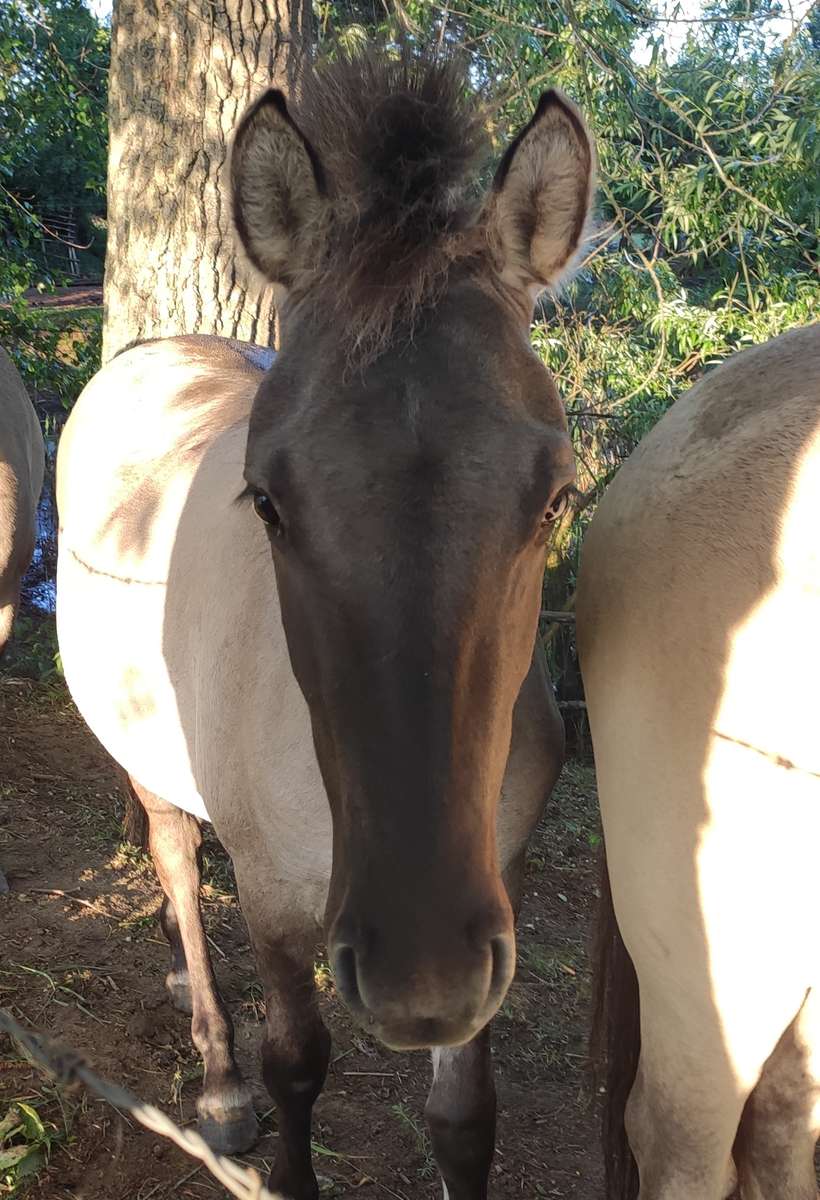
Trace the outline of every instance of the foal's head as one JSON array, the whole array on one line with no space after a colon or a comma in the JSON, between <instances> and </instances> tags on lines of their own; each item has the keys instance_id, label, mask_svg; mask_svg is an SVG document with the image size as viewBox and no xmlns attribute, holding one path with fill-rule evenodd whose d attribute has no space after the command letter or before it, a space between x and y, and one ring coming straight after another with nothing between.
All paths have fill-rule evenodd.
<instances>
[{"instance_id":1,"label":"foal's head","mask_svg":"<svg viewBox=\"0 0 820 1200\"><path fill-rule=\"evenodd\" d=\"M235 222L247 255L277 288L282 350L254 400L245 473L258 515L267 524L292 665L311 712L315 744L334 819L333 874L326 916L329 947L338 985L349 1006L390 1045L415 1046L464 1042L498 1009L514 970L513 921L496 854L495 815L509 748L513 706L531 661L537 625L545 548L575 476L565 416L552 379L529 347L528 328L538 290L557 281L580 244L592 188L593 150L580 116L561 95L549 91L503 158L487 195L478 197L474 173L483 144L481 117L454 66L366 59L316 69L293 117L279 92L268 92L246 114L236 135L232 164Z\"/></svg>"}]
</instances>

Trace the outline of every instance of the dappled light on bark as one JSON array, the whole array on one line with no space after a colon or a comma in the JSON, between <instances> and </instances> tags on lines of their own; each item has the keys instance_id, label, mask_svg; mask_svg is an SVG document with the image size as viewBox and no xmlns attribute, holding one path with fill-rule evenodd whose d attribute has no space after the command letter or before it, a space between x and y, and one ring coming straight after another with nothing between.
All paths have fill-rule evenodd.
<instances>
[{"instance_id":1,"label":"dappled light on bark","mask_svg":"<svg viewBox=\"0 0 820 1200\"><path fill-rule=\"evenodd\" d=\"M225 181L230 136L247 104L271 84L293 94L310 46L310 6L303 0L266 0L248 5L238 0L225 0L216 7L200 0L182 4L168 0L146 5L139 0L121 0L114 8L109 104L110 134L104 345L104 361L134 341L183 333L214 333L269 345L273 343L275 314L270 288L235 262Z\"/></svg>"}]
</instances>

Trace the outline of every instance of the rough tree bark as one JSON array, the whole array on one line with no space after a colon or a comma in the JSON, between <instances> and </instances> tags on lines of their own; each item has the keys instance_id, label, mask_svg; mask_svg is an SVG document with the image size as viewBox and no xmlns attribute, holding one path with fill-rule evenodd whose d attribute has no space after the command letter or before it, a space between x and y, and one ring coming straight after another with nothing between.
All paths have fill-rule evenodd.
<instances>
[{"instance_id":1,"label":"rough tree bark","mask_svg":"<svg viewBox=\"0 0 820 1200\"><path fill-rule=\"evenodd\" d=\"M242 338L267 345L273 344L275 316L271 293L235 263L225 183L227 151L231 135L246 104L271 83L292 95L311 50L311 0L114 0L109 100L108 231L104 300L103 361L137 340L196 331Z\"/></svg>"}]
</instances>

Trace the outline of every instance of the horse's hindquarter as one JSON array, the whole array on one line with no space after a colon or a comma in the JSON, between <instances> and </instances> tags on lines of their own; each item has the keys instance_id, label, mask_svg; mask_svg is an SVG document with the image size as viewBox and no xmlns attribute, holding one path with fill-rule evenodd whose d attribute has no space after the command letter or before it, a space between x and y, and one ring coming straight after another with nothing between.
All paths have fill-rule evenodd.
<instances>
[{"instance_id":1,"label":"horse's hindquarter","mask_svg":"<svg viewBox=\"0 0 820 1200\"><path fill-rule=\"evenodd\" d=\"M683 397L622 470L596 514L584 551L578 615L583 673L590 713L613 894L624 937L644 979L674 979L691 998L693 979L707 976L719 1009L729 1016L747 1004L751 986L760 1005L770 990L799 992L819 978L815 929L820 900L815 848L820 840L820 740L817 733L820 668L820 545L816 518L820 496L820 357L817 329L797 332L734 360Z\"/></svg>"},{"instance_id":2,"label":"horse's hindquarter","mask_svg":"<svg viewBox=\"0 0 820 1200\"><path fill-rule=\"evenodd\" d=\"M15 594L20 578L27 568L34 546L36 527L36 511L44 475L44 446L38 419L22 380L8 355L0 347L0 606L4 603L6 589Z\"/></svg>"},{"instance_id":3,"label":"horse's hindquarter","mask_svg":"<svg viewBox=\"0 0 820 1200\"><path fill-rule=\"evenodd\" d=\"M114 758L145 787L197 815L209 815L232 855L242 854L245 843L284 856L298 869L300 856L312 858L320 871L330 832L304 702L290 670L279 614L269 546L263 528L249 507L238 505L249 410L261 373L232 343L210 338L185 338L145 344L115 359L88 385L65 428L58 461L60 552L58 575L58 632L67 681L83 716Z\"/></svg>"}]
</instances>

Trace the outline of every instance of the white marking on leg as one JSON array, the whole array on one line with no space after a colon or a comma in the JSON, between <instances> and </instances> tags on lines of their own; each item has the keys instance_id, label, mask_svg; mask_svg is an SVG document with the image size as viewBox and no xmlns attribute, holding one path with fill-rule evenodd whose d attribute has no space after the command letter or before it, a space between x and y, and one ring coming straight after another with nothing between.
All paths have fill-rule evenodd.
<instances>
[{"instance_id":1,"label":"white marking on leg","mask_svg":"<svg viewBox=\"0 0 820 1200\"><path fill-rule=\"evenodd\" d=\"M442 1047L433 1047L431 1050L431 1058L433 1070L433 1079L434 1085L439 1074L443 1055L443 1051ZM442 1178L441 1180L443 1200L449 1200L449 1192L446 1183Z\"/></svg>"},{"instance_id":2,"label":"white marking on leg","mask_svg":"<svg viewBox=\"0 0 820 1200\"><path fill-rule=\"evenodd\" d=\"M242 1085L241 1087L228 1089L218 1094L201 1096L197 1103L197 1109L200 1117L210 1117L219 1122L229 1119L229 1115L240 1110L253 1109L251 1094L248 1086Z\"/></svg>"}]
</instances>

